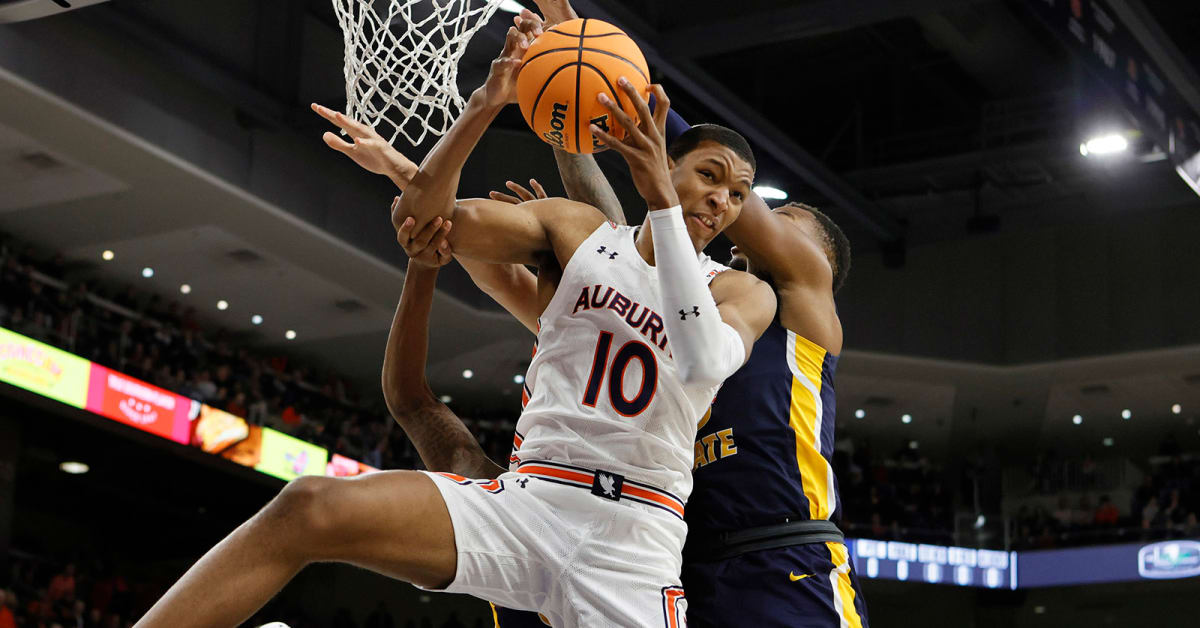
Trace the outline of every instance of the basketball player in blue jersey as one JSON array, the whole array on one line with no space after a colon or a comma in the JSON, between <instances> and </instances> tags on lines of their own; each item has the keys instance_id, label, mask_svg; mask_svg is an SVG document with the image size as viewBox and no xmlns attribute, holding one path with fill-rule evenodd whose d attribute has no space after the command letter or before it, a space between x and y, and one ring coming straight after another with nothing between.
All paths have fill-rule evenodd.
<instances>
[{"instance_id":1,"label":"basketball player in blue jersey","mask_svg":"<svg viewBox=\"0 0 1200 628\"><path fill-rule=\"evenodd\" d=\"M836 224L816 209L795 202L773 212L754 194L746 202L740 219L726 232L736 244L732 265L747 269L768 281L778 294L779 316L755 346L749 361L724 384L695 441L694 490L688 509L689 532L683 579L689 595L689 623L693 626L867 626L866 608L839 529L840 503L831 469L834 419L833 375L843 338L832 296L844 282L850 265L849 243ZM472 440L460 438L464 427L445 406L428 396L395 416L417 444L428 467L437 469L478 468L486 458ZM480 287L536 333L536 278L521 266L487 265L465 258L460 259ZM624 216L591 156L555 153L569 196L604 209L610 220L624 224ZM414 234L409 227L407 252L431 265L447 263L453 253L436 229ZM374 151L368 139L356 158L392 162L387 171L402 189L412 163L377 139ZM497 625L503 628L529 628L546 625L535 615L497 608ZM555 0L537 2L552 22L575 18L566 3ZM515 204L546 196L533 180L537 195L509 182L516 197L492 193ZM689 127L671 111L665 129L673 142ZM555 270L539 267L539 275Z\"/></svg>"},{"instance_id":2,"label":"basketball player in blue jersey","mask_svg":"<svg viewBox=\"0 0 1200 628\"><path fill-rule=\"evenodd\" d=\"M473 595L505 606L542 612L559 628L605 625L679 627L688 606L679 582L686 529L684 504L691 489L691 447L697 424L723 380L739 368L775 314L775 296L765 282L715 263L700 251L736 217L753 181L754 158L743 138L731 130L710 130L705 141L684 154L669 154L659 130L666 120L665 94L656 86L660 112L655 115L627 79L617 83L639 112L637 123L602 96L599 100L628 134L619 142L592 124L592 132L625 158L649 213L641 228L611 224L593 207L561 198L514 206L488 199L456 200L461 169L485 130L501 109L513 100L522 53L540 25L523 24L512 29L484 85L473 93L465 110L421 165L391 209L394 227L449 229L448 242L464 254L495 263L522 264L553 258L562 271L545 291L538 352L526 376L534 392L517 425L525 435L519 459L495 479L406 471L381 472L349 480L308 476L293 481L262 510L202 557L140 620L138 626L229 626L245 620L309 563L334 561L351 563L427 588ZM722 175L701 177L696 165L711 163ZM733 191L731 201L714 208L706 199Z\"/></svg>"}]
</instances>

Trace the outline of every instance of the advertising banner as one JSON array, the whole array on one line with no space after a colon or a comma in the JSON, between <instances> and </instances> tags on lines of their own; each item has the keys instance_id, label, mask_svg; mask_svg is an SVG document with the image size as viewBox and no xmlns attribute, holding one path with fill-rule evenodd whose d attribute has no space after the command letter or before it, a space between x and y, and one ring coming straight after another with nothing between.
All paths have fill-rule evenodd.
<instances>
[{"instance_id":1,"label":"advertising banner","mask_svg":"<svg viewBox=\"0 0 1200 628\"><path fill-rule=\"evenodd\" d=\"M222 457L246 467L255 468L261 463L262 447L262 427L249 424L246 438L229 447L220 453Z\"/></svg>"},{"instance_id":2,"label":"advertising banner","mask_svg":"<svg viewBox=\"0 0 1200 628\"><path fill-rule=\"evenodd\" d=\"M194 424L194 429L190 443L208 453L217 454L249 437L250 433L249 426L245 420L227 412L202 403L199 415Z\"/></svg>"},{"instance_id":3,"label":"advertising banner","mask_svg":"<svg viewBox=\"0 0 1200 628\"><path fill-rule=\"evenodd\" d=\"M0 328L0 380L16 386L78 408L84 408L86 404L90 361L5 329Z\"/></svg>"},{"instance_id":4,"label":"advertising banner","mask_svg":"<svg viewBox=\"0 0 1200 628\"><path fill-rule=\"evenodd\" d=\"M91 369L86 409L100 415L183 444L188 444L190 424L188 417L191 400L93 363Z\"/></svg>"},{"instance_id":5,"label":"advertising banner","mask_svg":"<svg viewBox=\"0 0 1200 628\"><path fill-rule=\"evenodd\" d=\"M1020 552L1019 587L1024 588L1132 581L1188 578L1200 576L1200 540L1174 540L1152 543L1142 543L1054 550Z\"/></svg>"},{"instance_id":6,"label":"advertising banner","mask_svg":"<svg viewBox=\"0 0 1200 628\"><path fill-rule=\"evenodd\" d=\"M254 469L284 480L290 480L303 475L325 475L328 456L327 450L269 428L262 428L262 439L261 460Z\"/></svg>"},{"instance_id":7,"label":"advertising banner","mask_svg":"<svg viewBox=\"0 0 1200 628\"><path fill-rule=\"evenodd\" d=\"M363 463L339 454L333 454L326 468L326 475L332 477L351 477L379 471L378 469Z\"/></svg>"}]
</instances>

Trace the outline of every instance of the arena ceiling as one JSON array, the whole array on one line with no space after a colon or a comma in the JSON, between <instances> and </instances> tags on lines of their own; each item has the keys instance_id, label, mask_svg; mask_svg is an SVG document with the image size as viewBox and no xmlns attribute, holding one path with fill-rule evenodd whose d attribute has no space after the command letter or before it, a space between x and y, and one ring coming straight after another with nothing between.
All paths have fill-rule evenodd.
<instances>
[{"instance_id":1,"label":"arena ceiling","mask_svg":"<svg viewBox=\"0 0 1200 628\"><path fill-rule=\"evenodd\" d=\"M225 0L205 3L116 0L47 19L0 26L0 186L0 228L88 263L114 281L135 282L143 265L158 269L143 285L178 299L177 284L190 280L198 306L223 297L238 305L236 317L201 308L209 319L268 346L285 346L280 331L294 326L302 335L291 345L372 387L403 271L403 256L386 245L386 222L354 204L383 207L389 193L325 152L318 139L325 126L307 110L308 102L343 105L342 40L329 0ZM902 265L905 247L1027 230L1050 224L1094 224L1139 208L1196 204L1196 198L1152 146L1139 146L1137 156L1104 164L1080 158L1077 146L1095 120L1119 117L1113 104L1072 54L1027 13L1026 0L769 0L737 3L575 0L580 13L618 23L640 41L656 76L686 120L722 122L747 134L760 158L759 180L830 211L848 231L859 255L882 255L889 266ZM516 403L512 376L524 369L530 338L476 292L461 273L447 272L437 307L431 374L437 389L482 403ZM954 385L915 375L904 358L861 355L844 361L843 412L882 398L943 423L921 439L948 442L952 417L970 413L970 377ZM1109 3L1137 21L1169 79L1199 112L1200 5L1162 0L1114 0ZM506 27L507 14L497 13L466 53L459 79L465 90L479 83ZM1043 375L1024 434L1039 434L1038 417L1066 411L1071 395L1052 395L1054 370L1029 367ZM481 193L510 177L553 176L546 158L533 170L501 165L473 184ZM639 204L617 156L599 157L637 221ZM505 115L497 122L499 136L530 141L518 115ZM1074 379L1110 378L1117 365L1090 364ZM0 17L15 6L31 11L52 3L0 2ZM1163 376L1182 383L1191 375L1183 363ZM992 413L1005 414L1013 402L996 393ZM120 251L113 264L96 263L103 247ZM30 154L50 155L57 166L40 170ZM228 255L250 250L260 259L250 265ZM1170 393L1182 398L1199 387L1185 383ZM266 317L262 328L249 325L250 311ZM972 373L992 373L986 365L960 365ZM321 212L306 209L312 198L322 198ZM430 142L409 151L415 159L429 149ZM355 229L339 230L336 220L352 220ZM468 382L459 375L467 367L477 374Z\"/></svg>"}]
</instances>

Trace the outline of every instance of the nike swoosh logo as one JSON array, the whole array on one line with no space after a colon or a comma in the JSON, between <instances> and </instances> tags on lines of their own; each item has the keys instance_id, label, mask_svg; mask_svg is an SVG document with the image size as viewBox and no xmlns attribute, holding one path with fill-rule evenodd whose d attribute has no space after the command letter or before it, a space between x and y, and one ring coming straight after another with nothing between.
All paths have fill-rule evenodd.
<instances>
[{"instance_id":1,"label":"nike swoosh logo","mask_svg":"<svg viewBox=\"0 0 1200 628\"><path fill-rule=\"evenodd\" d=\"M793 572L789 572L789 580L793 582L798 581L802 579L810 577L812 574L797 575Z\"/></svg>"}]
</instances>

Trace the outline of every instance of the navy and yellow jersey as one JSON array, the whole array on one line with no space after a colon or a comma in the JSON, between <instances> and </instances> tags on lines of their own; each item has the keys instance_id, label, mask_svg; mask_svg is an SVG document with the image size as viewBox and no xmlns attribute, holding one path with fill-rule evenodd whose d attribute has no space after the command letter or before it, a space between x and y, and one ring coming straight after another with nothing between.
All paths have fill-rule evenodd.
<instances>
[{"instance_id":1,"label":"navy and yellow jersey","mask_svg":"<svg viewBox=\"0 0 1200 628\"><path fill-rule=\"evenodd\" d=\"M796 520L839 520L840 506L831 464L834 442L835 404L833 378L838 358L819 346L782 326L776 319L755 344L748 362L724 383L709 413L701 422L695 443L694 488L685 510L690 534L724 532Z\"/></svg>"}]
</instances>

